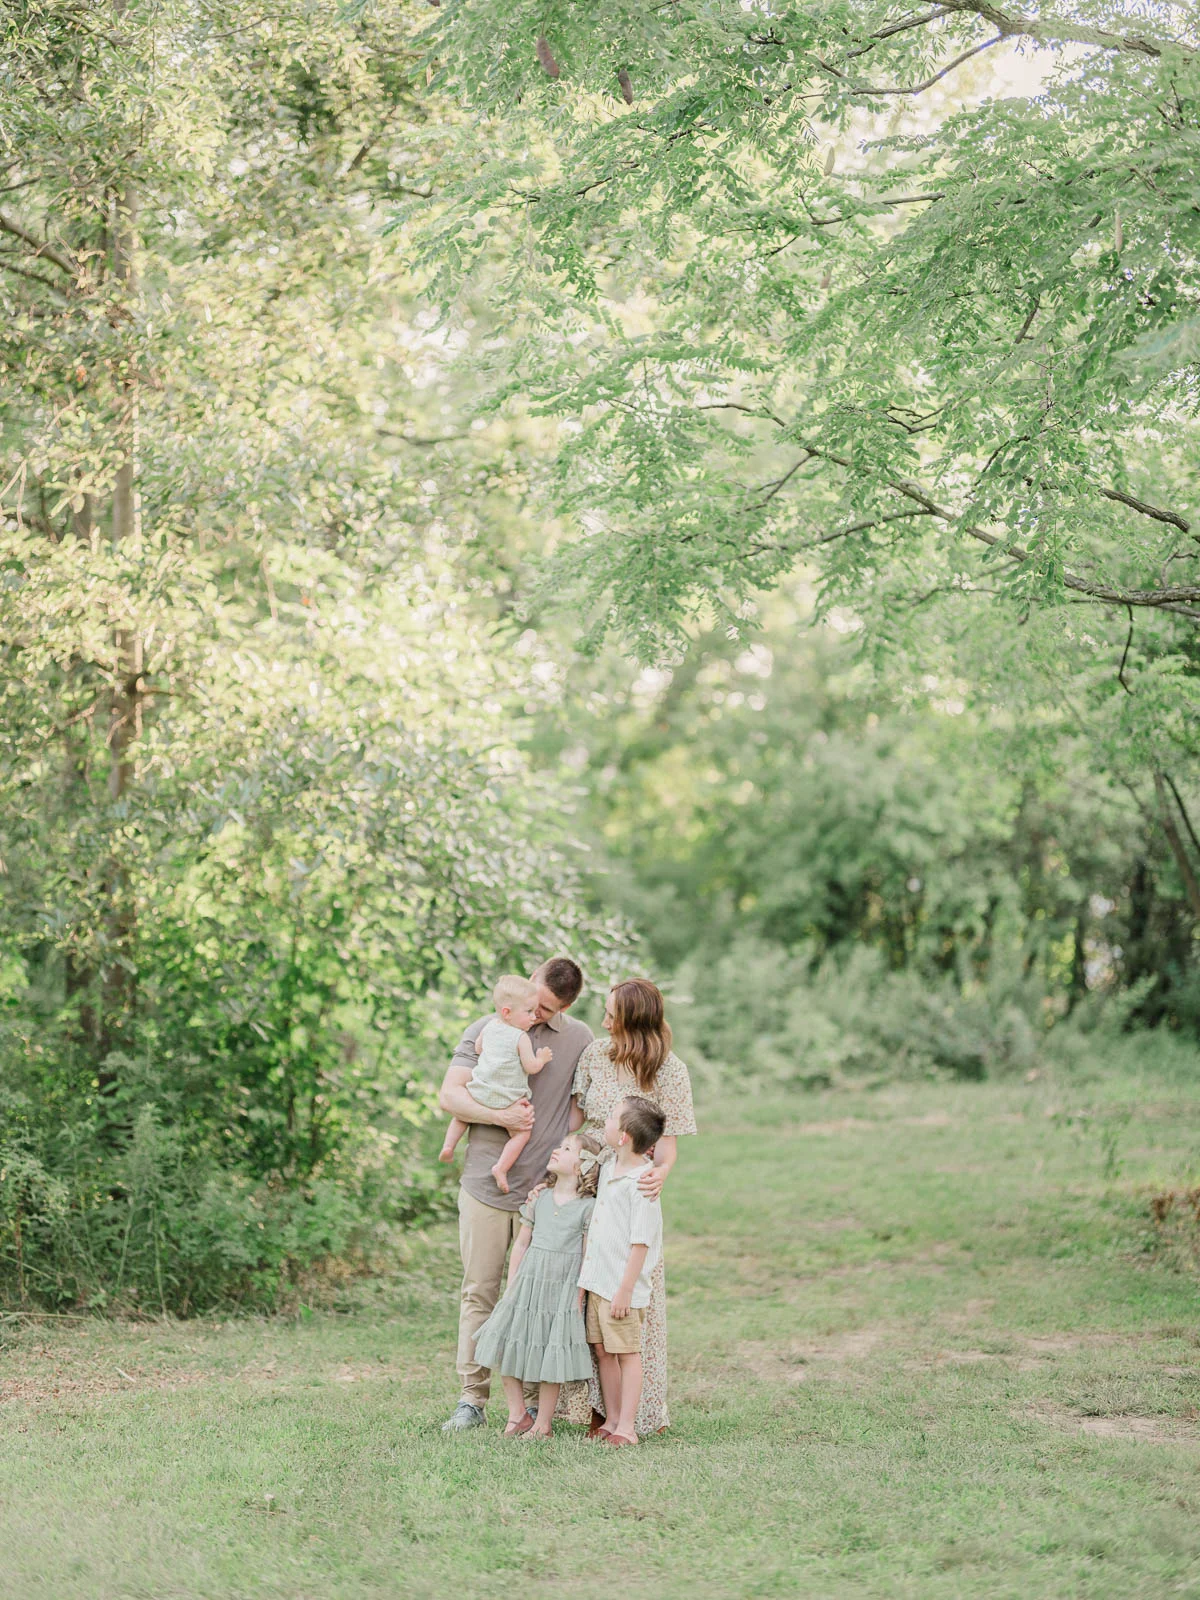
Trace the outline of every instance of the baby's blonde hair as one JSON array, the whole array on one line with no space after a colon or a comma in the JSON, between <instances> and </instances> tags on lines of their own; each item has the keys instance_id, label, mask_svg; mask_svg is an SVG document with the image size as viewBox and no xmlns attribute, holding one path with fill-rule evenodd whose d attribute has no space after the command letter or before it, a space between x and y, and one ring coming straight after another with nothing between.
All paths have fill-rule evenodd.
<instances>
[{"instance_id":1,"label":"baby's blonde hair","mask_svg":"<svg viewBox=\"0 0 1200 1600\"><path fill-rule=\"evenodd\" d=\"M497 1013L504 1007L514 1008L524 1003L532 1005L537 1001L537 986L526 978L519 975L509 974L500 977L493 991L493 1002Z\"/></svg>"}]
</instances>

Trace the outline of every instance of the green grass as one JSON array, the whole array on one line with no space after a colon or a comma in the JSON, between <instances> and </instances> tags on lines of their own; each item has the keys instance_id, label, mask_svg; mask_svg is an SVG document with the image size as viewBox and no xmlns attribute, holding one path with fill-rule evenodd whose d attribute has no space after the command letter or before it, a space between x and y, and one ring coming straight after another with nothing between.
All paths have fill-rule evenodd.
<instances>
[{"instance_id":1,"label":"green grass","mask_svg":"<svg viewBox=\"0 0 1200 1600\"><path fill-rule=\"evenodd\" d=\"M1200 1088L1125 1079L1072 1088L1050 1082L819 1094L709 1105L703 1139L687 1143L667 1200L675 1429L636 1452L601 1452L568 1433L542 1450L505 1443L494 1429L448 1440L437 1429L453 1401L454 1249L449 1229L429 1235L404 1281L350 1315L218 1324L9 1324L0 1358L0 1592L5 1600L341 1600L345 1597L774 1596L1200 1597L1200 1299L1197 1281L1154 1250L1145 1199L1154 1184L1177 1184L1200 1168Z\"/></svg>"}]
</instances>

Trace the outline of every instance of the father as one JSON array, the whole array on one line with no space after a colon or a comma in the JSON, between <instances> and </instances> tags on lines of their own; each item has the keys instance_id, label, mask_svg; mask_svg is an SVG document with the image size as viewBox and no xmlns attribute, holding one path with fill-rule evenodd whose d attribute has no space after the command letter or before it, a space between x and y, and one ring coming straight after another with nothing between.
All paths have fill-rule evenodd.
<instances>
[{"instance_id":1,"label":"father","mask_svg":"<svg viewBox=\"0 0 1200 1600\"><path fill-rule=\"evenodd\" d=\"M491 1372L474 1361L475 1337L499 1299L508 1251L521 1229L519 1210L529 1190L545 1175L549 1156L568 1131L576 1064L593 1035L584 1023L565 1015L582 990L581 968L569 958L555 956L529 975L537 988L536 1022L528 1034L535 1050L550 1047L552 1058L531 1081L531 1100L500 1109L482 1107L465 1088L476 1067L475 1041L488 1019L483 1017L466 1029L447 1070L439 1096L440 1110L471 1124L459 1195L460 1245L463 1266L457 1358L462 1397L442 1431L454 1432L483 1425ZM509 1173L510 1194L501 1193L490 1172L511 1132L532 1127L532 1136Z\"/></svg>"}]
</instances>

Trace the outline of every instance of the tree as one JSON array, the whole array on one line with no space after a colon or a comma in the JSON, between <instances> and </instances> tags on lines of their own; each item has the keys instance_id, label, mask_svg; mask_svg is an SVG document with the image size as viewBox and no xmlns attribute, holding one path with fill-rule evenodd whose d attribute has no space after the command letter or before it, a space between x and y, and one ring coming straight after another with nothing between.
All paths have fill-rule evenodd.
<instances>
[{"instance_id":1,"label":"tree","mask_svg":"<svg viewBox=\"0 0 1200 1600\"><path fill-rule=\"evenodd\" d=\"M446 85L468 98L479 171L399 215L449 308L466 270L485 274L523 332L494 363L493 404L520 398L566 423L551 496L573 533L547 574L547 588L595 620L594 637L615 626L647 660L678 653L699 614L744 630L762 592L802 560L819 575L822 615L844 608L876 651L939 657L957 639L956 675L987 699L1030 666L1059 706L1073 705L1104 777L1134 783L1168 839L1194 915L1200 916L1197 862L1184 795L1197 751L1197 352L1200 224L1192 152L1200 119L1200 62L1193 9L1162 2L1135 20L1116 2L1022 10L967 0L917 9L866 0L836 0L817 6L711 0L600 9L460 0L442 7L427 36ZM956 77L1013 40L1053 62L1038 93L949 99ZM993 671L969 642L978 628L1001 653Z\"/></svg>"},{"instance_id":2,"label":"tree","mask_svg":"<svg viewBox=\"0 0 1200 1600\"><path fill-rule=\"evenodd\" d=\"M507 446L503 430L444 445L450 401L437 338L421 325L409 279L380 237L382 209L405 191L430 110L404 3L357 16L300 0L251 16L232 4L130 3L102 9L56 0L3 8L4 194L0 199L1 640L6 674L0 713L1 1168L44 1175L45 1208L35 1224L24 1184L23 1266L52 1298L111 1291L177 1307L236 1293L273 1296L291 1258L320 1252L297 1220L322 1183L351 1219L395 1212L404 1164L393 1160L391 1199L361 1191L391 1139L428 1113L426 1063L493 971L553 945L598 953L609 935L579 910L553 785L532 781L512 740L511 708L542 693L526 657L486 646L452 552L487 511ZM295 1204L259 1263L257 1230L289 1194Z\"/></svg>"}]
</instances>

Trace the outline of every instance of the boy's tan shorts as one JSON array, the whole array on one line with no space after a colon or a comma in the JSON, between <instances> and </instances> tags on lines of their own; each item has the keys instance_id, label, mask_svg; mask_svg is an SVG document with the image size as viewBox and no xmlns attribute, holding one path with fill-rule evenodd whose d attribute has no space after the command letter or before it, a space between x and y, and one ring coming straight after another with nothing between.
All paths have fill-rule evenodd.
<instances>
[{"instance_id":1,"label":"boy's tan shorts","mask_svg":"<svg viewBox=\"0 0 1200 1600\"><path fill-rule=\"evenodd\" d=\"M607 1354L630 1354L640 1352L642 1327L646 1316L646 1308L631 1308L624 1319L614 1319L611 1314L611 1301L589 1291L586 1298L585 1332L589 1344L600 1344Z\"/></svg>"}]
</instances>

